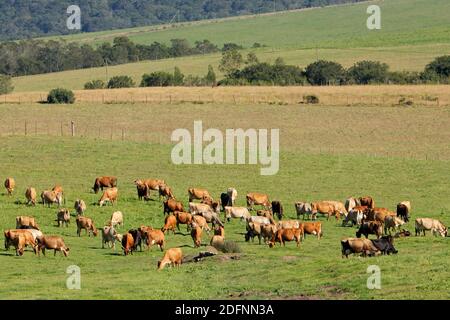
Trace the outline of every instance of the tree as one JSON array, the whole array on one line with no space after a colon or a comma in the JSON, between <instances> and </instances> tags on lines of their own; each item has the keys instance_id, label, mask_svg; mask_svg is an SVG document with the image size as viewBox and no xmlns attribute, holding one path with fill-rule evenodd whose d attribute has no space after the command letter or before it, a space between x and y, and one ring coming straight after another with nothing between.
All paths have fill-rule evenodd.
<instances>
[{"instance_id":1,"label":"tree","mask_svg":"<svg viewBox=\"0 0 450 320\"><path fill-rule=\"evenodd\" d=\"M222 50L223 52L231 50L239 50L244 48L240 45L233 43L225 43L223 46Z\"/></svg>"},{"instance_id":2,"label":"tree","mask_svg":"<svg viewBox=\"0 0 450 320\"><path fill-rule=\"evenodd\" d=\"M106 86L105 82L102 80L93 80L86 83L85 82L84 89L89 90L100 89L104 89Z\"/></svg>"},{"instance_id":3,"label":"tree","mask_svg":"<svg viewBox=\"0 0 450 320\"><path fill-rule=\"evenodd\" d=\"M338 63L330 61L319 60L307 66L305 73L307 78L308 82L313 85L338 85L343 83L345 76L345 71L343 67Z\"/></svg>"},{"instance_id":4,"label":"tree","mask_svg":"<svg viewBox=\"0 0 450 320\"><path fill-rule=\"evenodd\" d=\"M12 81L10 76L2 75L0 75L0 94L6 94L10 93L14 90L14 86L12 85Z\"/></svg>"},{"instance_id":5,"label":"tree","mask_svg":"<svg viewBox=\"0 0 450 320\"><path fill-rule=\"evenodd\" d=\"M52 104L72 104L75 102L75 98L74 93L70 90L65 89L61 88L57 88L50 91L47 97L47 103Z\"/></svg>"},{"instance_id":6,"label":"tree","mask_svg":"<svg viewBox=\"0 0 450 320\"><path fill-rule=\"evenodd\" d=\"M108 83L107 88L111 89L114 88L128 88L136 86L132 78L128 76L123 76L125 75L121 76L116 76L111 78Z\"/></svg>"},{"instance_id":7,"label":"tree","mask_svg":"<svg viewBox=\"0 0 450 320\"><path fill-rule=\"evenodd\" d=\"M450 76L450 55L446 55L448 56L444 56L438 57L432 62L426 66L425 71L426 74L431 74L435 73L437 75L442 79L448 79Z\"/></svg>"},{"instance_id":8,"label":"tree","mask_svg":"<svg viewBox=\"0 0 450 320\"><path fill-rule=\"evenodd\" d=\"M348 74L351 80L352 80L357 84L384 83L386 82L389 74L388 70L389 68L387 64L376 61L361 61L356 63L348 70Z\"/></svg>"},{"instance_id":9,"label":"tree","mask_svg":"<svg viewBox=\"0 0 450 320\"><path fill-rule=\"evenodd\" d=\"M184 73L183 75L178 67L175 67L174 69L174 73L173 78L172 85L177 86L181 86L183 85L184 77Z\"/></svg>"},{"instance_id":10,"label":"tree","mask_svg":"<svg viewBox=\"0 0 450 320\"><path fill-rule=\"evenodd\" d=\"M171 73L161 71L157 71L150 74L145 74L142 76L142 80L140 86L143 87L155 87L159 86L164 87L173 85L174 81L174 77Z\"/></svg>"},{"instance_id":11,"label":"tree","mask_svg":"<svg viewBox=\"0 0 450 320\"><path fill-rule=\"evenodd\" d=\"M246 58L245 64L250 65L259 63L259 61L255 53L253 52L249 52L247 55L247 60Z\"/></svg>"},{"instance_id":12,"label":"tree","mask_svg":"<svg viewBox=\"0 0 450 320\"><path fill-rule=\"evenodd\" d=\"M222 53L222 57L219 66L219 70L224 73L225 73L226 76L230 76L231 74L239 69L243 62L243 59L241 53L240 53L235 49L231 49L233 50L228 50Z\"/></svg>"},{"instance_id":13,"label":"tree","mask_svg":"<svg viewBox=\"0 0 450 320\"><path fill-rule=\"evenodd\" d=\"M216 75L212 66L210 65L208 65L208 70L207 74L204 79L205 79L205 83L208 85L213 86L216 84Z\"/></svg>"}]
</instances>

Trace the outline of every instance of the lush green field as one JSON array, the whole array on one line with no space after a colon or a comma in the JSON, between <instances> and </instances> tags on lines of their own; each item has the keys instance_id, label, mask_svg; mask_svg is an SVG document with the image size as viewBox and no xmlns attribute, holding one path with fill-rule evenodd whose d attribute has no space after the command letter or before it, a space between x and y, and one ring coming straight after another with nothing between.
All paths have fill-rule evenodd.
<instances>
[{"instance_id":1,"label":"lush green field","mask_svg":"<svg viewBox=\"0 0 450 320\"><path fill-rule=\"evenodd\" d=\"M197 40L207 39L218 45L228 42L234 42L246 46L245 55L255 41L269 46L254 50L261 61L274 62L277 57L282 56L287 63L304 67L317 59L324 59L338 61L347 67L360 60L377 60L389 64L392 70L420 71L437 56L449 53L450 27L449 19L444 13L449 11L450 3L445 0L387 0L382 2L373 1L381 7L382 30L368 30L366 26L368 3L364 3L274 14L218 20L180 25L176 27L150 27L75 35L64 38L70 41L95 42L111 41L115 37L121 35L129 36L135 42L148 44L154 41L168 43L175 38L187 38L192 44ZM173 71L174 66L179 66L184 74L206 75L208 64L212 64L220 78L217 68L221 54L210 55L142 62L109 67L107 72L105 68L98 68L16 78L14 82L16 92L49 90L57 86L62 86L74 89L82 89L84 84L93 79L104 79L116 75L131 75L139 84L143 74L158 70Z\"/></svg>"},{"instance_id":2,"label":"lush green field","mask_svg":"<svg viewBox=\"0 0 450 320\"><path fill-rule=\"evenodd\" d=\"M344 201L350 195L373 195L378 206L393 208L399 201L407 199L413 203L412 217L436 217L449 225L448 182L450 177L448 160L416 160L399 157L373 157L366 150L358 154L344 141L357 141L364 129L353 131L343 140L339 140L336 126L344 128L344 124L326 120L318 127L321 141L339 141L337 147L345 152L312 152L318 143L303 130L295 130L296 124L317 123L327 113L334 119L344 119L350 114L385 124L385 130L394 130L400 121L408 115L408 126L419 126L432 119L448 117L448 109L356 108L315 107L309 114L304 106L296 113L294 107L288 107L284 113L272 106L258 105L259 112L241 107L241 113L233 113L235 122L217 120L225 108L218 105L176 105L170 112L183 122L169 121L161 106L135 105L98 106L77 104L72 106L80 121L91 121L93 108L100 114L107 106L130 127L140 127L143 134L154 129L167 137L159 144L156 139L145 141L112 141L104 139L45 136L14 137L3 136L0 142L0 177L13 176L19 184L13 198L0 194L0 229L14 228L16 215L35 215L45 234L61 234L71 250L68 258L48 256L37 258L28 250L23 257L14 257L14 251L0 250L1 279L0 298L57 299L93 298L170 299L247 298L270 299L286 298L371 299L450 299L449 238L413 237L396 241L398 256L341 259L340 238L354 236L355 228L339 226L341 222L320 220L324 223L324 237L321 241L309 236L299 249L292 242L283 248L244 242L245 224L236 220L226 224L226 238L239 242L242 252L239 260L231 260L222 255L197 263L186 264L177 270L156 271L156 264L163 254L156 249L126 257L101 248L101 238L76 237L74 216L69 228L55 228L56 208L25 207L23 194L27 186L32 185L41 191L59 183L65 187L68 207L79 197L88 203L87 216L92 218L100 228L115 209L124 212L125 226L121 232L143 224L161 228L163 221L162 209L158 201L138 202L133 181L137 178L162 177L173 187L176 197L187 203L187 188L192 186L208 188L215 198L230 185L238 190L238 205L245 205L245 192L262 191L283 202L288 217L295 218L293 202L332 199ZM218 166L174 166L170 159L171 146L167 141L171 130L180 127L190 127L193 119L202 119L206 126L229 127L280 127L281 135L280 172L274 176L259 176L259 166L236 165ZM94 178L99 175L118 175L120 198L117 206L100 208L94 204L100 196L90 192ZM7 121L12 108L18 108L16 119L24 119L40 110L51 113L54 120L63 119L67 106L59 113L44 105L0 106L1 121ZM435 144L447 134L440 126L427 126L423 130L411 131L411 137L419 139L421 144ZM180 233L167 235L167 247L181 246L186 254L196 254L192 240L183 226ZM374 137L372 144L390 151L409 142L398 135L390 134L381 139L372 130L367 138ZM65 286L68 265L78 265L81 269L81 290L68 290ZM367 290L367 266L374 264L381 268L382 290ZM154 126L143 127L136 117L144 119L152 114ZM204 233L203 244L209 243L209 237ZM242 121L246 117L251 120L247 126ZM165 122L165 130L156 129ZM406 227L413 231L413 222ZM292 145L295 140L305 142Z\"/></svg>"}]
</instances>

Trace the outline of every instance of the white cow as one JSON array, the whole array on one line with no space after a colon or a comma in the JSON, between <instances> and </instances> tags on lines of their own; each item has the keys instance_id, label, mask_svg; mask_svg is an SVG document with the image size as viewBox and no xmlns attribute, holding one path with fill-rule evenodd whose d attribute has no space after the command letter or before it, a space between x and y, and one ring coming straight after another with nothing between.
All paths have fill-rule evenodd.
<instances>
[{"instance_id":1,"label":"white cow","mask_svg":"<svg viewBox=\"0 0 450 320\"><path fill-rule=\"evenodd\" d=\"M245 207L239 207L225 206L225 217L229 222L231 218L239 218L243 220L249 218L250 216L250 214L247 208Z\"/></svg>"},{"instance_id":2,"label":"white cow","mask_svg":"<svg viewBox=\"0 0 450 320\"><path fill-rule=\"evenodd\" d=\"M295 205L296 210L297 214L297 220L301 214L302 215L302 219L305 220L305 214L309 217L311 217L312 213L312 211L311 204L306 202L296 202Z\"/></svg>"},{"instance_id":3,"label":"white cow","mask_svg":"<svg viewBox=\"0 0 450 320\"><path fill-rule=\"evenodd\" d=\"M425 231L427 230L431 230L434 236L438 234L442 236L442 237L446 237L448 234L448 229L443 223L438 220L429 218L419 218L415 220L415 230L416 236L420 234L420 232L423 232L424 237L425 235Z\"/></svg>"},{"instance_id":4,"label":"white cow","mask_svg":"<svg viewBox=\"0 0 450 320\"><path fill-rule=\"evenodd\" d=\"M121 211L117 211L112 214L111 219L110 219L108 224L113 227L119 226L117 225L123 226L123 215Z\"/></svg>"},{"instance_id":5,"label":"white cow","mask_svg":"<svg viewBox=\"0 0 450 320\"><path fill-rule=\"evenodd\" d=\"M227 189L227 193L229 197L230 200L228 200L232 203L229 203L229 206L233 206L235 205L235 201L237 197L237 190L235 188L231 188L231 187Z\"/></svg>"}]
</instances>

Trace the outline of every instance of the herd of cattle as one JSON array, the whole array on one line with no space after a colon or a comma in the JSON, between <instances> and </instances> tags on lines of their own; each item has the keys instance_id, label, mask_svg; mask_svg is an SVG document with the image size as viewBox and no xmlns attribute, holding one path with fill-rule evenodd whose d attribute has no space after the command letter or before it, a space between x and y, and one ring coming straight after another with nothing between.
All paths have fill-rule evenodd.
<instances>
[{"instance_id":1,"label":"herd of cattle","mask_svg":"<svg viewBox=\"0 0 450 320\"><path fill-rule=\"evenodd\" d=\"M410 236L410 232L400 228L411 219L411 205L409 201L400 202L395 212L385 208L376 207L373 197L348 198L344 203L338 201L298 202L294 204L298 220L285 219L283 204L278 201L270 201L268 195L254 192L246 194L246 207L236 206L237 190L229 187L216 201L206 189L188 188L189 207L187 212L182 202L176 199L171 189L164 180L154 179L133 181L137 189L138 200L151 200L151 191L156 192L163 203L164 225L161 229L142 225L123 234L117 233L117 228L123 225L123 212L117 211L112 214L111 218L101 230L102 238L102 249L106 245L115 250L116 241L120 242L125 255L131 254L138 249L142 252L142 244L146 245L148 250L155 244L163 252L166 241L165 236L170 230L174 234L181 224L185 225L190 233L195 247L200 247L204 230L208 235L213 231L210 245L218 249L223 248L225 241L225 222L234 219L240 219L246 222L245 240L250 241L257 237L260 245L262 238L269 247L274 247L276 243L284 246L286 242L295 241L298 247L307 234L316 236L318 240L323 236L322 223L317 220L317 214L323 215L330 219L333 215L337 221L342 217L342 226L358 226L355 237L341 240L342 257L352 254L361 254L365 256L398 253L393 244L394 238ZM16 220L16 229L9 229L4 231L6 251L11 246L15 247L17 255L23 255L26 246L31 246L35 254L45 253L45 249L59 251L67 257L70 252L61 236L44 235L34 217L18 216ZM56 216L58 226L68 226L71 216L68 208L60 208L65 203L64 190L57 184L53 189L41 192L41 204L49 206L57 204L59 208ZM97 177L92 189L97 194L101 189L102 195L98 202L99 206L116 203L118 199L117 177ZM97 236L98 232L93 220L84 215L87 207L83 200L77 199L74 205L76 213L77 236L81 236L82 229L89 235ZM416 237L428 230L434 234L446 237L448 233L447 227L439 220L428 218L416 218L415 223L415 231ZM157 263L160 270L167 265L180 266L183 256L181 248L171 248L166 251L162 260ZM30 186L25 193L27 205L37 205L37 191ZM14 178L6 178L5 185L8 195L12 195L16 186ZM249 213L255 211L254 206L261 206L254 216ZM369 239L369 235L375 235L377 239Z\"/></svg>"}]
</instances>

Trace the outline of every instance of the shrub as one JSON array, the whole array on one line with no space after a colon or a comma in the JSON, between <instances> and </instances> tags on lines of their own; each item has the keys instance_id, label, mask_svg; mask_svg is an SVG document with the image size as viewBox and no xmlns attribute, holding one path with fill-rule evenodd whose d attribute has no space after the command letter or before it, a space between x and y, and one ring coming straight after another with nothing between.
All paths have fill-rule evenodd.
<instances>
[{"instance_id":1,"label":"shrub","mask_svg":"<svg viewBox=\"0 0 450 320\"><path fill-rule=\"evenodd\" d=\"M107 87L111 89L116 88L128 88L136 86L132 78L128 76L114 76L116 77L112 77L109 81Z\"/></svg>"},{"instance_id":2,"label":"shrub","mask_svg":"<svg viewBox=\"0 0 450 320\"><path fill-rule=\"evenodd\" d=\"M416 72L400 71L402 72L390 72L388 76L390 85L391 84L418 84L424 82L420 73Z\"/></svg>"},{"instance_id":3,"label":"shrub","mask_svg":"<svg viewBox=\"0 0 450 320\"><path fill-rule=\"evenodd\" d=\"M142 76L142 80L140 86L143 87L150 87L161 86L161 87L174 85L173 84L174 80L174 76L170 73L161 71L157 71L150 74L145 74Z\"/></svg>"},{"instance_id":4,"label":"shrub","mask_svg":"<svg viewBox=\"0 0 450 320\"><path fill-rule=\"evenodd\" d=\"M308 82L313 85L339 85L343 83L345 78L345 71L343 67L338 63L330 61L319 60L307 66L305 73L307 78Z\"/></svg>"},{"instance_id":5,"label":"shrub","mask_svg":"<svg viewBox=\"0 0 450 320\"><path fill-rule=\"evenodd\" d=\"M425 72L437 74L440 78L448 80L450 76L450 55L445 56L437 57L436 59L426 66L425 71Z\"/></svg>"},{"instance_id":6,"label":"shrub","mask_svg":"<svg viewBox=\"0 0 450 320\"><path fill-rule=\"evenodd\" d=\"M175 67L173 76L172 85L176 86L180 86L183 85L184 77L185 77L184 74L183 75L178 67Z\"/></svg>"},{"instance_id":7,"label":"shrub","mask_svg":"<svg viewBox=\"0 0 450 320\"><path fill-rule=\"evenodd\" d=\"M212 66L210 65L208 65L208 72L204 79L205 84L208 85L212 86L216 84L216 75Z\"/></svg>"},{"instance_id":8,"label":"shrub","mask_svg":"<svg viewBox=\"0 0 450 320\"><path fill-rule=\"evenodd\" d=\"M54 104L73 104L75 101L74 93L70 90L65 89L61 88L57 88L50 91L47 97L47 103Z\"/></svg>"},{"instance_id":9,"label":"shrub","mask_svg":"<svg viewBox=\"0 0 450 320\"><path fill-rule=\"evenodd\" d=\"M103 80L93 80L86 83L85 82L84 89L86 90L103 89L107 86Z\"/></svg>"},{"instance_id":10,"label":"shrub","mask_svg":"<svg viewBox=\"0 0 450 320\"><path fill-rule=\"evenodd\" d=\"M14 90L14 86L12 85L12 81L10 76L4 75L0 75L0 94L6 94L10 93Z\"/></svg>"},{"instance_id":11,"label":"shrub","mask_svg":"<svg viewBox=\"0 0 450 320\"><path fill-rule=\"evenodd\" d=\"M240 253L241 251L241 249L237 243L233 241L227 240L225 240L223 246L221 246L220 251L224 252L225 253Z\"/></svg>"},{"instance_id":12,"label":"shrub","mask_svg":"<svg viewBox=\"0 0 450 320\"><path fill-rule=\"evenodd\" d=\"M354 64L348 71L348 75L353 82L357 84L366 84L381 83L385 83L388 77L388 70L389 68L387 64L376 61L361 61Z\"/></svg>"},{"instance_id":13,"label":"shrub","mask_svg":"<svg viewBox=\"0 0 450 320\"><path fill-rule=\"evenodd\" d=\"M303 103L310 104L318 104L319 102L319 98L315 95L304 95L303 98Z\"/></svg>"},{"instance_id":14,"label":"shrub","mask_svg":"<svg viewBox=\"0 0 450 320\"><path fill-rule=\"evenodd\" d=\"M233 43L225 43L223 46L222 51L225 51L223 52L230 50L239 50L243 49L243 46Z\"/></svg>"},{"instance_id":15,"label":"shrub","mask_svg":"<svg viewBox=\"0 0 450 320\"><path fill-rule=\"evenodd\" d=\"M414 103L412 99L409 99L405 97L401 97L399 100L399 105L408 106L412 106Z\"/></svg>"}]
</instances>

